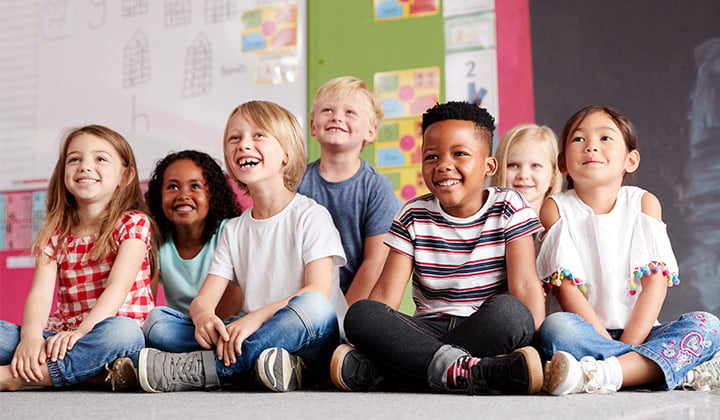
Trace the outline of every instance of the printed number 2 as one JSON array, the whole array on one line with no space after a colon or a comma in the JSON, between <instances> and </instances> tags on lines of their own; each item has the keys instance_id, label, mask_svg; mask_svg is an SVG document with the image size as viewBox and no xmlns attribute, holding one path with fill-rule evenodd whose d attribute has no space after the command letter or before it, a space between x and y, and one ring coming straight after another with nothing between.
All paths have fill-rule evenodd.
<instances>
[{"instance_id":1,"label":"printed number 2","mask_svg":"<svg viewBox=\"0 0 720 420\"><path fill-rule=\"evenodd\" d=\"M468 61L467 63L466 61L466 66L468 69L466 76L466 77L470 78L474 78L476 76L475 73L475 62L473 61Z\"/></svg>"}]
</instances>

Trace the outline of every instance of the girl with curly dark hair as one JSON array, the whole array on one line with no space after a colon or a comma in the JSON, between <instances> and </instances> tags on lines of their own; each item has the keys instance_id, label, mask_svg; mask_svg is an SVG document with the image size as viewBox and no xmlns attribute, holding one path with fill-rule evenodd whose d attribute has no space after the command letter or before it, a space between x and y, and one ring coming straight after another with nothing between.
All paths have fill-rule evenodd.
<instances>
[{"instance_id":1,"label":"girl with curly dark hair","mask_svg":"<svg viewBox=\"0 0 720 420\"><path fill-rule=\"evenodd\" d=\"M197 294L205 278L219 238L226 220L240 215L241 211L234 191L218 163L208 154L194 150L184 150L169 154L157 163L148 185L145 196L150 212L159 226L162 236L162 243L159 249L160 283L163 287L168 307L157 307L148 317L144 331L148 336L158 319L172 315L176 311L187 314L192 300ZM237 314L239 307L218 306L218 314L223 318ZM236 287L229 287L225 294L228 302L233 302L229 295L240 290Z\"/></svg>"}]
</instances>

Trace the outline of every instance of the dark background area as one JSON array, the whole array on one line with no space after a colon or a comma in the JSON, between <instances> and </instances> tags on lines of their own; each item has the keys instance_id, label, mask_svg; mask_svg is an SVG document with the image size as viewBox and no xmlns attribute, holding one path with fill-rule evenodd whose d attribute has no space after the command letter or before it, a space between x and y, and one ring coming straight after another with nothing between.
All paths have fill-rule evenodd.
<instances>
[{"instance_id":1,"label":"dark background area","mask_svg":"<svg viewBox=\"0 0 720 420\"><path fill-rule=\"evenodd\" d=\"M655 194L663 205L663 219L667 223L674 250L680 264L681 286L670 289L660 321L667 321L686 311L702 309L718 314L720 310L720 254L717 240L702 240L719 236L720 212L707 216L701 225L689 194L690 179L706 170L720 173L720 160L711 161L708 168L698 167L698 157L690 148L690 119L693 109L691 100L698 78L695 50L708 40L720 39L720 0L681 1L665 0L609 0L598 2L567 0L529 0L530 8L536 116L537 123L548 125L559 134L565 122L575 111L589 104L602 103L619 110L636 125L639 135L641 162L635 184ZM716 176L714 185L708 185L705 197L720 202L720 178ZM715 130L714 138L705 139L714 155L720 158L720 130ZM715 107L705 110L712 113L720 112L720 90L715 90ZM715 77L720 73L720 61L716 62ZM720 116L709 115L716 124Z\"/></svg>"}]
</instances>

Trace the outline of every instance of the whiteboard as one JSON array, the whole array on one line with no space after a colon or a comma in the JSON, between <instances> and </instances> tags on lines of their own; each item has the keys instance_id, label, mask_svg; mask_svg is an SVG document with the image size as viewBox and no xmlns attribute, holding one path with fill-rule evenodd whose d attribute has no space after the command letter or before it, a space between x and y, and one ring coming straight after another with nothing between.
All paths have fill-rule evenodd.
<instances>
[{"instance_id":1,"label":"whiteboard","mask_svg":"<svg viewBox=\"0 0 720 420\"><path fill-rule=\"evenodd\" d=\"M119 132L130 141L137 159L141 179L147 179L156 161L171 151L191 148L205 151L222 162L222 136L226 119L234 107L245 101L259 99L274 101L290 110L303 126L306 118L306 1L225 0L3 0L0 5L0 128L0 188L49 178L57 158L59 145L66 128L90 124L103 124ZM274 10L293 10L291 29L295 38L279 46L273 44L272 38L284 25L266 12ZM258 24L259 31L250 34L249 24Z\"/></svg>"}]
</instances>

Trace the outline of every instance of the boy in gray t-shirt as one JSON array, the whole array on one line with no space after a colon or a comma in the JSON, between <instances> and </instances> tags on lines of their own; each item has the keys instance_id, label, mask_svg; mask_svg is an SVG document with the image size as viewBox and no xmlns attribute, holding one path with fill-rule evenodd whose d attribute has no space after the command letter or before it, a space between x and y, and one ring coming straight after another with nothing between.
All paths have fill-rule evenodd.
<instances>
[{"instance_id":1,"label":"boy in gray t-shirt","mask_svg":"<svg viewBox=\"0 0 720 420\"><path fill-rule=\"evenodd\" d=\"M368 297L381 272L388 250L383 241L400 203L394 194L391 181L359 157L364 146L376 141L379 123L383 116L382 102L361 80L347 76L332 79L319 88L316 93L311 111L311 134L317 138L321 148L321 158L308 165L306 173L297 191L312 198L328 209L340 234L348 263L340 269L340 285L349 304Z\"/></svg>"}]
</instances>

